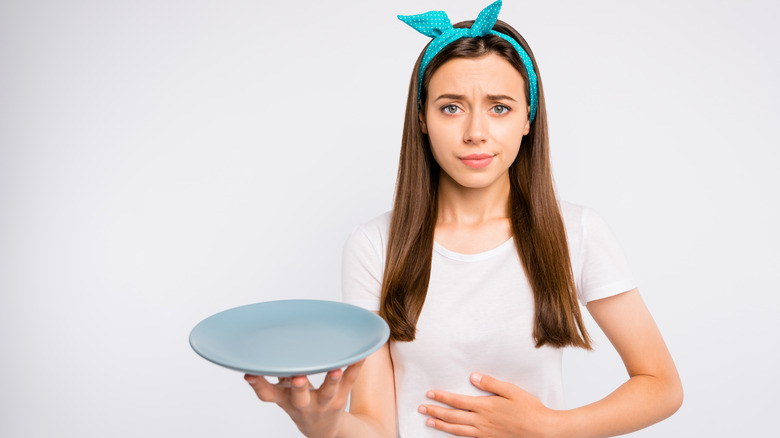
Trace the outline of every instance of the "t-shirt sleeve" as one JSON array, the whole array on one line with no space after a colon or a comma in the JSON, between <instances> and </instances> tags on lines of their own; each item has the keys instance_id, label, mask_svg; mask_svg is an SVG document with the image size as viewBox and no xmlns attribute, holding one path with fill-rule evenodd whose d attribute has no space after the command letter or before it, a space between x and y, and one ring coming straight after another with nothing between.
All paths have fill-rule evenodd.
<instances>
[{"instance_id":1,"label":"t-shirt sleeve","mask_svg":"<svg viewBox=\"0 0 780 438\"><path fill-rule=\"evenodd\" d=\"M602 218L592 210L584 207L581 220L582 238L580 250L580 270L578 290L578 295L582 304L619 294L630 290L636 287L636 283L623 252L614 236Z\"/></svg>"},{"instance_id":2,"label":"t-shirt sleeve","mask_svg":"<svg viewBox=\"0 0 780 438\"><path fill-rule=\"evenodd\" d=\"M342 301L376 312L380 310L381 287L383 274L383 257L380 243L371 238L369 230L364 226L357 226L345 243L342 260Z\"/></svg>"}]
</instances>

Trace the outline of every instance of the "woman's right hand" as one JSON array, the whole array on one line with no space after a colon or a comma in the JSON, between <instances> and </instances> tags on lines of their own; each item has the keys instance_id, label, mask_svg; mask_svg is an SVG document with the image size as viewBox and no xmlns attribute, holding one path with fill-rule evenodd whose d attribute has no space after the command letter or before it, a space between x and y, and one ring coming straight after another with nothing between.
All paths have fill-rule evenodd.
<instances>
[{"instance_id":1,"label":"woman's right hand","mask_svg":"<svg viewBox=\"0 0 780 438\"><path fill-rule=\"evenodd\" d=\"M333 438L338 433L345 415L345 411L349 394L363 364L364 360L347 367L344 371L339 369L328 372L323 383L318 390L310 389L311 385L306 376L296 376L291 379L289 387L283 384L271 384L263 376L245 375L245 379L254 390L260 400L277 404L289 415L303 434L309 438Z\"/></svg>"}]
</instances>

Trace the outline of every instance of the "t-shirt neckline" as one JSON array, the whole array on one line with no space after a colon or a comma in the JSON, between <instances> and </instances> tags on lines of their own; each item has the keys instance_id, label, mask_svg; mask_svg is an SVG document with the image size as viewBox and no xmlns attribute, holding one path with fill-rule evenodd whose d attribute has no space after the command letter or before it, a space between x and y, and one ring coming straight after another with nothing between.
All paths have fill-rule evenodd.
<instances>
[{"instance_id":1,"label":"t-shirt neckline","mask_svg":"<svg viewBox=\"0 0 780 438\"><path fill-rule=\"evenodd\" d=\"M510 237L509 239L498 246L492 249L483 252L472 254L463 254L448 249L439 244L438 242L434 241L434 251L450 259L466 262L472 262L481 261L502 253L510 249L514 248L514 237Z\"/></svg>"}]
</instances>

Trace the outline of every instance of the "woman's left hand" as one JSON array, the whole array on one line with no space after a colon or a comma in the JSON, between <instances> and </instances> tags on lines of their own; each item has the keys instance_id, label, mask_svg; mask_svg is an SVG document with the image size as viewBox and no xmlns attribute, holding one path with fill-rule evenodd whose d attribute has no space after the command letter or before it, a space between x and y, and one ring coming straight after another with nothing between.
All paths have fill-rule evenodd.
<instances>
[{"instance_id":1,"label":"woman's left hand","mask_svg":"<svg viewBox=\"0 0 780 438\"><path fill-rule=\"evenodd\" d=\"M478 388L496 395L491 396L470 396L434 390L428 392L428 397L452 407L448 408L430 404L424 404L419 407L419 412L430 416L427 425L452 435L481 438L504 437L549 437L555 435L554 430L561 411L554 411L544 406L539 399L513 384L501 381L489 376L472 373L471 382Z\"/></svg>"}]
</instances>

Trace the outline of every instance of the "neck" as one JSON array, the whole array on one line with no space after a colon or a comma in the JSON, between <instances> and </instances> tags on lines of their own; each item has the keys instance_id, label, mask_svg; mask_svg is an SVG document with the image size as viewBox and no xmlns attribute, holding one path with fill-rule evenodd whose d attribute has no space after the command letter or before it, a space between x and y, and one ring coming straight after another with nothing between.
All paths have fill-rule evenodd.
<instances>
[{"instance_id":1,"label":"neck","mask_svg":"<svg viewBox=\"0 0 780 438\"><path fill-rule=\"evenodd\" d=\"M460 185L445 173L441 172L439 181L437 197L438 223L443 223L467 225L475 225L497 219L505 219L510 217L510 183L507 173L503 178L487 187L481 188L467 188Z\"/></svg>"}]
</instances>

